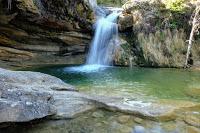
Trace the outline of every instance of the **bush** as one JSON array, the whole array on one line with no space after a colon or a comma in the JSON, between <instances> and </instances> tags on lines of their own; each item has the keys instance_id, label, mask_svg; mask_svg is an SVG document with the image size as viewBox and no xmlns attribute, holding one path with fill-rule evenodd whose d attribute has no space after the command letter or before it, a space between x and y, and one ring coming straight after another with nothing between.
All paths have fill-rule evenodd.
<instances>
[{"instance_id":1,"label":"bush","mask_svg":"<svg viewBox=\"0 0 200 133\"><path fill-rule=\"evenodd\" d=\"M180 11L180 12L184 11L185 7L184 5L187 0L166 0L166 2L165 3L167 8L173 11Z\"/></svg>"},{"instance_id":2,"label":"bush","mask_svg":"<svg viewBox=\"0 0 200 133\"><path fill-rule=\"evenodd\" d=\"M120 7L127 1L125 0L97 0L97 3L101 5L114 6Z\"/></svg>"}]
</instances>

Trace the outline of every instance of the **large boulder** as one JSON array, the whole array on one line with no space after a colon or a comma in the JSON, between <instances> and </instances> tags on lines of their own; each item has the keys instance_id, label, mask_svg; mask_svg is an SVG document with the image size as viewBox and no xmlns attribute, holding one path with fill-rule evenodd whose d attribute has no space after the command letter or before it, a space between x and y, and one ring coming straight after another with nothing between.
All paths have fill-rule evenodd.
<instances>
[{"instance_id":1,"label":"large boulder","mask_svg":"<svg viewBox=\"0 0 200 133\"><path fill-rule=\"evenodd\" d=\"M75 88L65 83L59 79L45 74L30 72L15 72L3 69L0 69L0 123L11 122L25 122L37 119L56 114L56 108L54 104L54 102L53 91L57 91L68 90L75 91Z\"/></svg>"}]
</instances>

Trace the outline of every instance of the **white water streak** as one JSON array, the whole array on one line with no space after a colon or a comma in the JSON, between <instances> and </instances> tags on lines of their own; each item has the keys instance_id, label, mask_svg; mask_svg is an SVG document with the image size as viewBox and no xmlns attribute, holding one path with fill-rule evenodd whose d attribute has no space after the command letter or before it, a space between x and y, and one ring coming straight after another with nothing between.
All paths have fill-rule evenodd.
<instances>
[{"instance_id":1,"label":"white water streak","mask_svg":"<svg viewBox=\"0 0 200 133\"><path fill-rule=\"evenodd\" d=\"M12 9L12 0L7 0L7 9L10 10Z\"/></svg>"},{"instance_id":2,"label":"white water streak","mask_svg":"<svg viewBox=\"0 0 200 133\"><path fill-rule=\"evenodd\" d=\"M88 56L86 64L92 65L90 64L107 65L112 65L112 63L114 55L117 45L119 41L118 36L118 26L116 23L118 17L120 13L119 13L116 11L107 16L106 15L105 11L96 5L95 1L89 0L91 5L95 11L97 18L97 20L94 26L95 28L95 33Z\"/></svg>"}]
</instances>

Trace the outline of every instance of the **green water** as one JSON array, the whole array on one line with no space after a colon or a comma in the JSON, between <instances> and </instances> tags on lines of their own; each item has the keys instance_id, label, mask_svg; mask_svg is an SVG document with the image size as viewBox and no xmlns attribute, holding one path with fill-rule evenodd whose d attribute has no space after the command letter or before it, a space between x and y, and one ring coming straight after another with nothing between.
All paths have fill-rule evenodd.
<instances>
[{"instance_id":1,"label":"green water","mask_svg":"<svg viewBox=\"0 0 200 133\"><path fill-rule=\"evenodd\" d=\"M200 101L200 96L196 94L192 94L189 92L195 93L200 91L200 72L196 71L189 71L177 69L163 69L141 68L135 68L113 67L103 68L97 71L92 72L88 72L72 71L70 67L62 66L54 66L52 67L47 67L31 69L33 71L37 71L49 74L60 78L66 82L73 85L81 91L90 94L94 94L110 96L116 96L132 98L141 100L142 99L150 100L159 99L170 99L181 100ZM189 91L194 89L195 91Z\"/></svg>"},{"instance_id":2,"label":"green water","mask_svg":"<svg viewBox=\"0 0 200 133\"><path fill-rule=\"evenodd\" d=\"M161 69L139 68L108 67L99 69L91 72L85 71L80 71L81 68L67 66L54 66L52 67L48 67L32 68L28 70L41 72L56 76L56 77L60 78L66 82L75 86L81 91L90 94L96 95L117 96L141 100L149 100L147 101L162 99L187 100L200 102L200 72L180 70L181 69ZM179 118L174 121L169 121L163 122L157 121L153 121L149 119L140 117L136 115L125 114L118 112L112 112L105 110L98 109L96 110L87 112L74 119L64 120L47 120L28 123L19 123L10 127L0 129L0 133L189 133L193 130L190 125L189 125L181 119L185 117L185 113L191 120L195 117L199 121L199 108L185 109L186 113L181 110L177 113ZM145 129L141 132L138 128L142 128ZM192 127L195 130L199 130L199 128Z\"/></svg>"}]
</instances>

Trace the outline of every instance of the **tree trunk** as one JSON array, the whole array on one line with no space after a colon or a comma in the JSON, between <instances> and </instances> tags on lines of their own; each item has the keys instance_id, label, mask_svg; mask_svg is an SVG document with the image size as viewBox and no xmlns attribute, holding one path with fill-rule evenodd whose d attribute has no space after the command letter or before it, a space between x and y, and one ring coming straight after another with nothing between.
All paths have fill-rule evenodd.
<instances>
[{"instance_id":1,"label":"tree trunk","mask_svg":"<svg viewBox=\"0 0 200 133\"><path fill-rule=\"evenodd\" d=\"M189 67L188 66L188 64L191 52L193 39L194 37L195 32L197 29L196 28L198 27L197 24L198 26L197 21L198 17L197 19L200 9L200 8L197 7L195 12L195 16L194 16L192 24L192 30L191 31L189 40L188 45L186 59L185 64L185 68Z\"/></svg>"},{"instance_id":2,"label":"tree trunk","mask_svg":"<svg viewBox=\"0 0 200 133\"><path fill-rule=\"evenodd\" d=\"M193 39L195 28L195 26L193 26L191 31L188 45L186 58L185 67L186 69L188 66L188 64L191 52L192 45Z\"/></svg>"}]
</instances>

